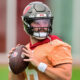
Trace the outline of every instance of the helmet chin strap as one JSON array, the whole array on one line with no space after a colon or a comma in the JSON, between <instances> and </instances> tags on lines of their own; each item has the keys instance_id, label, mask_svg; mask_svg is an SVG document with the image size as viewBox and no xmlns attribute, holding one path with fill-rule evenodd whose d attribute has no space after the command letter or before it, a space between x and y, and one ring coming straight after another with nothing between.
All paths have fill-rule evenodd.
<instances>
[{"instance_id":1,"label":"helmet chin strap","mask_svg":"<svg viewBox=\"0 0 80 80\"><path fill-rule=\"evenodd\" d=\"M33 37L34 37L38 39L45 39L48 35L48 33L46 32L35 32L33 33Z\"/></svg>"}]
</instances>

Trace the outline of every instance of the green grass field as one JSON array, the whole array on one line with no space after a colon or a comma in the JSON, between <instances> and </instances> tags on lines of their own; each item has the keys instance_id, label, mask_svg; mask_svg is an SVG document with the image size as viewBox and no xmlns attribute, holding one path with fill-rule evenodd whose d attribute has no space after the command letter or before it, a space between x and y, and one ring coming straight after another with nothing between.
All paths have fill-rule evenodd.
<instances>
[{"instance_id":1,"label":"green grass field","mask_svg":"<svg viewBox=\"0 0 80 80\"><path fill-rule=\"evenodd\" d=\"M72 80L80 80L80 67L73 67L72 74Z\"/></svg>"},{"instance_id":2,"label":"green grass field","mask_svg":"<svg viewBox=\"0 0 80 80\"><path fill-rule=\"evenodd\" d=\"M8 74L9 70L8 72L8 67L6 66L1 66L0 69L0 80L8 80ZM80 80L80 67L73 67L72 74L72 80Z\"/></svg>"},{"instance_id":3,"label":"green grass field","mask_svg":"<svg viewBox=\"0 0 80 80\"><path fill-rule=\"evenodd\" d=\"M0 80L8 80L8 67L6 66L0 66Z\"/></svg>"}]
</instances>

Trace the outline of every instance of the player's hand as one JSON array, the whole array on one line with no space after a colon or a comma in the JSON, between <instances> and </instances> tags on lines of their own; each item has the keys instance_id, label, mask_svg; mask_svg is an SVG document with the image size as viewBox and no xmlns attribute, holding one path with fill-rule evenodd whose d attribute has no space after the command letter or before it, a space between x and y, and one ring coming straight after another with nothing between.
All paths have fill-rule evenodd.
<instances>
[{"instance_id":1,"label":"player's hand","mask_svg":"<svg viewBox=\"0 0 80 80\"><path fill-rule=\"evenodd\" d=\"M20 46L20 44L18 44L18 45L10 50L8 56L9 59L10 57L10 56L14 50L15 50L17 46Z\"/></svg>"},{"instance_id":2,"label":"player's hand","mask_svg":"<svg viewBox=\"0 0 80 80\"><path fill-rule=\"evenodd\" d=\"M28 62L32 62L30 63L36 67L39 65L40 61L40 57L33 54L35 53L30 50L26 50L28 49L23 48L24 52L22 54L26 56L27 57L29 57L29 59L24 59L25 62L30 61Z\"/></svg>"}]
</instances>

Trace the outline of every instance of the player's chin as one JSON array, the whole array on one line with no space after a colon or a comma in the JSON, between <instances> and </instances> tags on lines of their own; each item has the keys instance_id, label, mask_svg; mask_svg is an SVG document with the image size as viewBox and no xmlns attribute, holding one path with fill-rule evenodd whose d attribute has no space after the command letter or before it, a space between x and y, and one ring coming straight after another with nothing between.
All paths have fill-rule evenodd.
<instances>
[{"instance_id":1,"label":"player's chin","mask_svg":"<svg viewBox=\"0 0 80 80\"><path fill-rule=\"evenodd\" d=\"M46 37L35 37L36 39L41 41L42 40L46 39Z\"/></svg>"}]
</instances>

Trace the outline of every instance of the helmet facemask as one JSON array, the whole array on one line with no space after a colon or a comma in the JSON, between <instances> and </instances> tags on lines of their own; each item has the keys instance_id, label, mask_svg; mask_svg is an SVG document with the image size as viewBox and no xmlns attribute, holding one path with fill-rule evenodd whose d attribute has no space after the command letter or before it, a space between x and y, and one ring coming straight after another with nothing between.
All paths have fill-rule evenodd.
<instances>
[{"instance_id":1,"label":"helmet facemask","mask_svg":"<svg viewBox=\"0 0 80 80\"><path fill-rule=\"evenodd\" d=\"M35 19L29 19L29 20L27 19L28 21L26 21L26 19L23 21L24 22L24 27L26 32L32 36L38 39L45 39L52 32L52 18L35 18ZM35 23L35 21L38 21L38 24L40 21L44 21L43 23L45 23L45 25L42 27L41 26L32 26L31 23ZM46 26L47 23L48 25ZM30 22L28 23L28 22ZM46 23L45 22L46 22ZM49 23L49 24L48 23Z\"/></svg>"}]
</instances>

